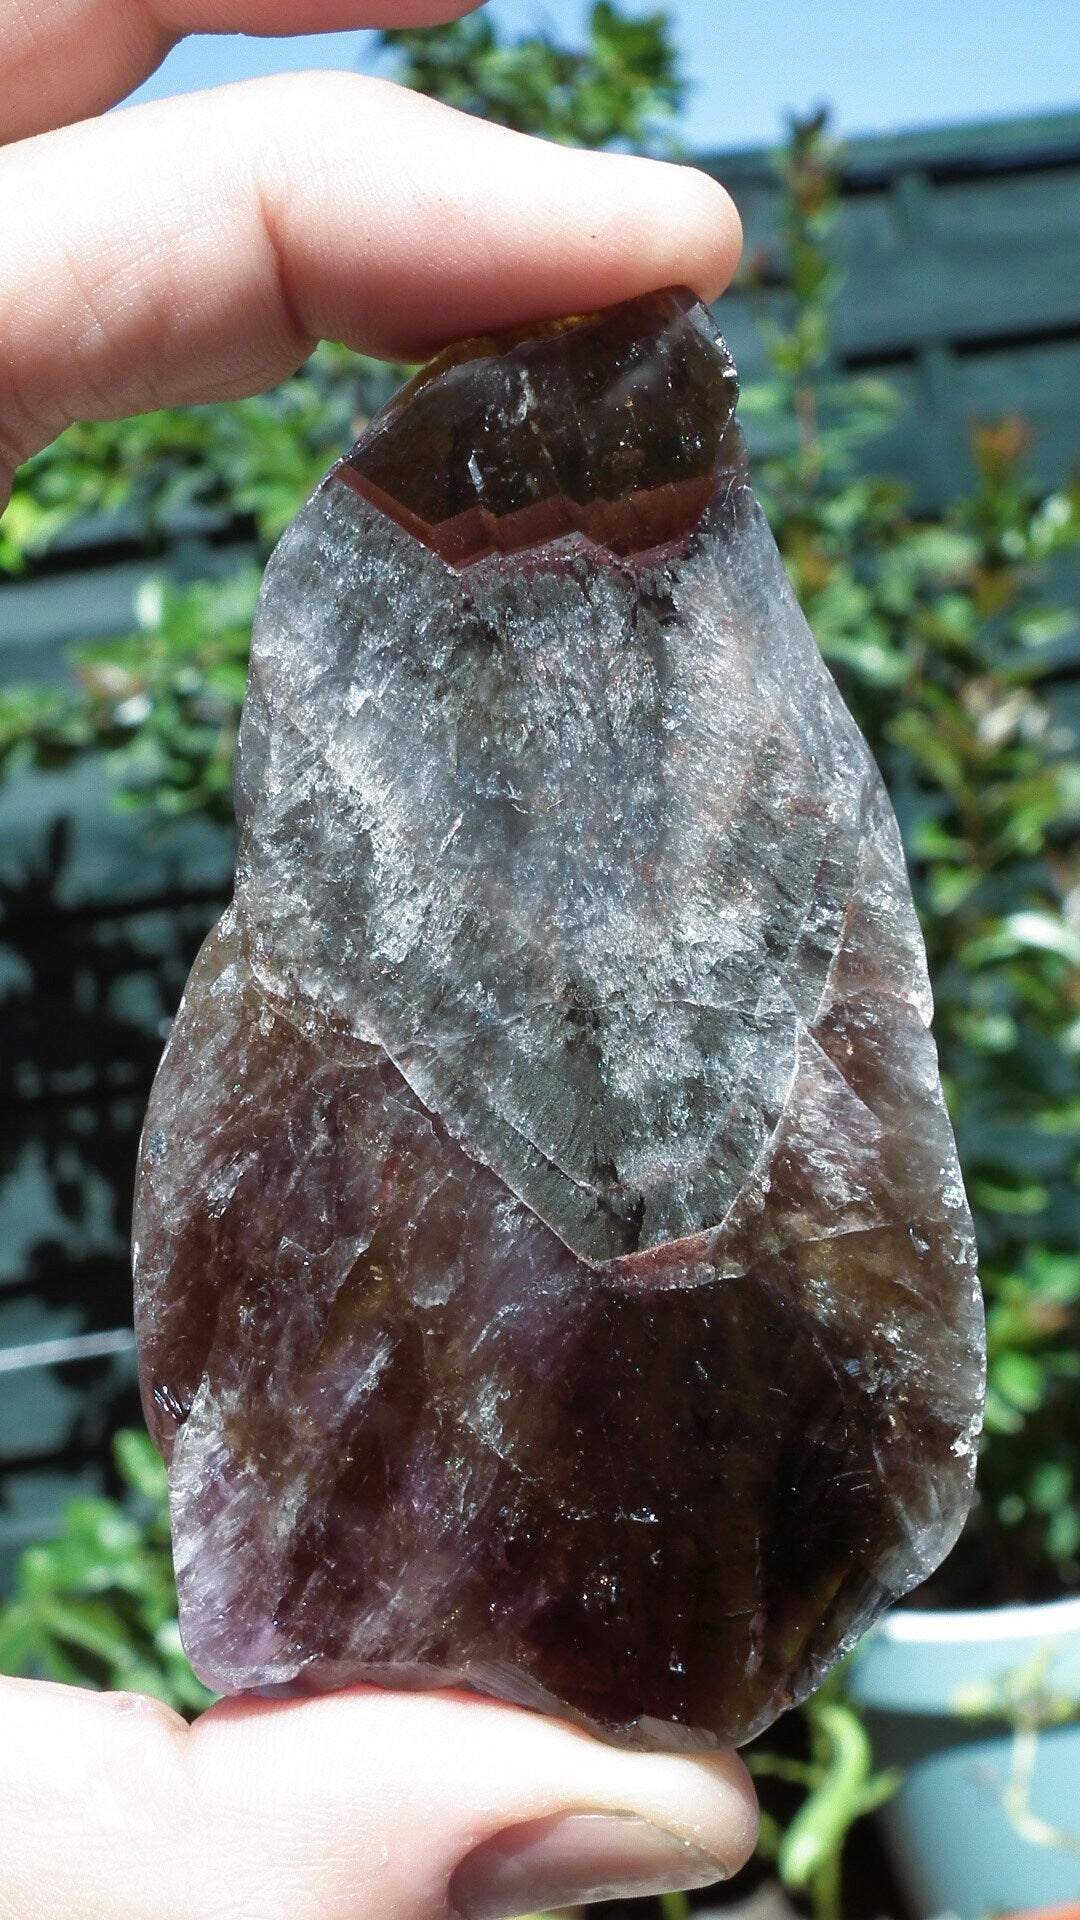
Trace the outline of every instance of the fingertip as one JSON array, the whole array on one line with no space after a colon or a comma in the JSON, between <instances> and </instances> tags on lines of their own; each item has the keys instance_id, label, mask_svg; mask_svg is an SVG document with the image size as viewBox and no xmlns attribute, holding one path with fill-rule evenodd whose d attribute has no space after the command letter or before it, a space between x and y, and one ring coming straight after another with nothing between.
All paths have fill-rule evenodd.
<instances>
[{"instance_id":1,"label":"fingertip","mask_svg":"<svg viewBox=\"0 0 1080 1920\"><path fill-rule=\"evenodd\" d=\"M728 1751L714 1757L718 1765L718 1784L721 1788L730 1874L739 1871L752 1857L758 1842L761 1820L760 1803L749 1771L738 1752Z\"/></svg>"},{"instance_id":2,"label":"fingertip","mask_svg":"<svg viewBox=\"0 0 1080 1920\"><path fill-rule=\"evenodd\" d=\"M471 1920L527 1910L514 1902L498 1907L511 1885L520 1892L526 1872L559 1866L540 1904L576 1904L587 1889L624 1874L623 1894L709 1883L735 1874L753 1852L757 1831L756 1799L746 1768L732 1752L680 1753L630 1750L607 1743L568 1723L458 1690L412 1693L362 1686L341 1693L298 1700L245 1700L217 1705L194 1728L190 1752L201 1803L215 1807L218 1825L254 1836L256 1849L293 1862L291 1887L327 1920L362 1911L411 1920L446 1905L447 1889L472 1888ZM370 1908L354 1906L356 1885L369 1883L377 1899ZM568 1899L545 1898L561 1888Z\"/></svg>"},{"instance_id":3,"label":"fingertip","mask_svg":"<svg viewBox=\"0 0 1080 1920\"><path fill-rule=\"evenodd\" d=\"M712 303L724 292L735 274L742 251L743 233L741 219L735 203L719 181L698 167L682 166L674 169L680 176L678 191L682 220L679 244L686 261L682 282L691 287L705 303Z\"/></svg>"},{"instance_id":4,"label":"fingertip","mask_svg":"<svg viewBox=\"0 0 1080 1920\"><path fill-rule=\"evenodd\" d=\"M621 230L625 287L615 297L619 298L665 286L688 286L708 305L727 288L737 268L742 246L742 225L736 206L722 184L699 167L632 156L594 156L624 169L609 185L607 213L614 234Z\"/></svg>"}]
</instances>

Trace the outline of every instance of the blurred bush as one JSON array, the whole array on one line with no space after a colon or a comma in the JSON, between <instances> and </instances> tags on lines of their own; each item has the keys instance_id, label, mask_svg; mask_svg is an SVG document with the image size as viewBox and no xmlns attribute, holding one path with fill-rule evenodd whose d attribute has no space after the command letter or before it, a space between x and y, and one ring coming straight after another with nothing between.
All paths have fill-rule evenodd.
<instances>
[{"instance_id":1,"label":"blurred bush","mask_svg":"<svg viewBox=\"0 0 1080 1920\"><path fill-rule=\"evenodd\" d=\"M971 493L932 516L914 514L900 483L874 473L872 444L899 404L880 382L836 375L830 358L831 312L844 293L829 251L839 207L839 155L820 116L795 127L783 156L783 306L762 310L771 374L743 392L743 417L768 424L775 453L756 464L755 479L812 628L881 763L901 821L933 974L942 1068L978 1226L989 1312L992 1381L977 1504L960 1547L933 1586L934 1599L976 1602L1054 1595L1080 1577L1080 1276L1077 1174L1080 1149L1080 760L1052 678L1079 623L1051 594L1054 562L1080 543L1080 491L1040 494L1025 477L1026 429L1018 418L981 425L973 436ZM249 533L262 556L394 377L338 347L326 345L280 389L248 401L75 428L21 471L0 534L0 566L24 571L75 519L134 511L151 550L178 506L212 506ZM0 693L0 768L60 766L85 753L108 753L122 799L165 815L230 816L230 777L259 569L254 565L224 581L144 592L137 632L77 652L71 684ZM97 1684L142 1686L192 1713L207 1699L178 1651L161 1472L137 1436L122 1437L120 1460L136 1508L85 1501L73 1509L63 1540L25 1555L17 1596L0 1618L0 1666ZM665 15L630 21L599 0L585 49L568 49L541 35L507 44L482 15L443 29L383 34L385 51L407 83L511 126L596 146L668 144L684 87ZM838 1683L803 1710L804 1741L758 1752L751 1764L797 1798L765 1821L764 1842L790 1888L810 1893L819 1916L840 1914L839 1855L851 1822L888 1792Z\"/></svg>"},{"instance_id":2,"label":"blurred bush","mask_svg":"<svg viewBox=\"0 0 1080 1920\"><path fill-rule=\"evenodd\" d=\"M594 148L615 147L653 153L670 151L685 88L667 14L663 11L630 19L607 0L599 0L592 9L586 46L568 49L546 33L533 33L507 43L486 14L475 14L439 30L387 30L380 37L384 50L391 55L397 80L451 105L524 133Z\"/></svg>"}]
</instances>

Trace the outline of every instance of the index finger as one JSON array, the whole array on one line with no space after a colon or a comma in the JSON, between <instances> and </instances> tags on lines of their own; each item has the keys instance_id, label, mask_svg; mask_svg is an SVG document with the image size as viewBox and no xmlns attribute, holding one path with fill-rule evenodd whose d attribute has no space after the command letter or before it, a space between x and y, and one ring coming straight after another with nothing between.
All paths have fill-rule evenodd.
<instances>
[{"instance_id":1,"label":"index finger","mask_svg":"<svg viewBox=\"0 0 1080 1920\"><path fill-rule=\"evenodd\" d=\"M583 152L509 132L382 81L340 74L308 74L254 82L131 110L22 143L0 154L0 197L7 211L0 263L0 470L38 450L74 418L102 418L254 392L290 372L323 336L387 357L420 358L452 338L608 304L678 282L713 300L731 276L739 254L739 219L724 190L702 172L627 155Z\"/></svg>"},{"instance_id":2,"label":"index finger","mask_svg":"<svg viewBox=\"0 0 1080 1920\"><path fill-rule=\"evenodd\" d=\"M481 0L30 0L0 0L0 143L19 139L101 112L124 97L158 66L174 44L188 34L240 32L260 36L280 36L372 26L425 26L451 20L474 10Z\"/></svg>"}]
</instances>

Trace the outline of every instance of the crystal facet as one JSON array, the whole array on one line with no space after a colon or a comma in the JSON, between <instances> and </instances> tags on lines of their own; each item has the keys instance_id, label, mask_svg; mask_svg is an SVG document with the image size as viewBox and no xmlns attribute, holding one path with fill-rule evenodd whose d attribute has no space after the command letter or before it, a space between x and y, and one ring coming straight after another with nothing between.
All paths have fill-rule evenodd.
<instances>
[{"instance_id":1,"label":"crystal facet","mask_svg":"<svg viewBox=\"0 0 1080 1920\"><path fill-rule=\"evenodd\" d=\"M813 1687L886 1602L925 1577L956 1538L969 1499L982 1390L982 1326L971 1227L937 1075L924 956L895 822L879 776L817 652L745 473L731 362L704 308L672 291L588 319L450 351L390 405L302 511L269 564L256 627L238 776L241 846L234 902L197 961L151 1097L136 1210L136 1299L146 1413L170 1467L182 1634L196 1668L217 1690L465 1683L641 1744L743 1741Z\"/></svg>"}]
</instances>

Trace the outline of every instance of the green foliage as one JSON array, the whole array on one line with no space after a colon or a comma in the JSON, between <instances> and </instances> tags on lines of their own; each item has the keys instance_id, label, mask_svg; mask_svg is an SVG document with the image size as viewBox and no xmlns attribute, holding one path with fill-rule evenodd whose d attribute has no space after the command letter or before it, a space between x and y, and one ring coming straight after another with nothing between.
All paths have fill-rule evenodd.
<instances>
[{"instance_id":1,"label":"green foliage","mask_svg":"<svg viewBox=\"0 0 1080 1920\"><path fill-rule=\"evenodd\" d=\"M790 1759L758 1744L749 1754L749 1769L757 1780L778 1780L800 1789L804 1797L785 1828L772 1816L764 1814L759 1850L776 1864L783 1887L790 1893L809 1896L815 1920L842 1920L841 1872L845 1843L854 1824L889 1800L901 1782L897 1769L875 1773L870 1739L855 1709L843 1697L843 1673L841 1669L801 1708L810 1751L806 1760Z\"/></svg>"},{"instance_id":2,"label":"green foliage","mask_svg":"<svg viewBox=\"0 0 1080 1920\"><path fill-rule=\"evenodd\" d=\"M57 1539L22 1553L15 1593L0 1611L0 1671L86 1686L154 1695L188 1716L202 1711L214 1698L192 1673L180 1643L170 1549L167 1479L162 1462L146 1434L125 1431L115 1442L116 1464L129 1496L126 1502L83 1499L70 1504Z\"/></svg>"},{"instance_id":3,"label":"green foliage","mask_svg":"<svg viewBox=\"0 0 1080 1920\"><path fill-rule=\"evenodd\" d=\"M119 521L118 533L139 538L150 551L160 544L164 527L248 524L264 550L278 537L327 468L394 386L394 371L325 342L298 373L272 391L230 404L159 411L124 421L79 422L17 472L10 502L0 522L0 571L16 575L86 518Z\"/></svg>"},{"instance_id":4,"label":"green foliage","mask_svg":"<svg viewBox=\"0 0 1080 1920\"><path fill-rule=\"evenodd\" d=\"M637 19L625 16L608 0L596 0L591 12L587 45L579 50L562 46L547 33L535 33L506 44L487 14L476 14L435 30L393 29L380 34L381 45L392 57L396 77L418 91L518 131L591 148L618 146L648 151L667 146L685 91L667 16L663 10Z\"/></svg>"},{"instance_id":5,"label":"green foliage","mask_svg":"<svg viewBox=\"0 0 1080 1920\"><path fill-rule=\"evenodd\" d=\"M139 595L136 631L74 652L71 684L0 687L0 775L26 764L54 770L91 751L109 754L124 800L150 802L166 817L194 813L231 820L231 771L261 562L324 472L398 382L403 370L380 365L325 342L298 373L271 392L226 405L163 411L120 422L78 423L16 475L11 502L0 523L0 571L16 576L87 518L139 542L150 555L161 548L164 528L226 529L250 536L250 560L215 579L178 587L164 576Z\"/></svg>"},{"instance_id":6,"label":"green foliage","mask_svg":"<svg viewBox=\"0 0 1080 1920\"><path fill-rule=\"evenodd\" d=\"M74 687L0 690L0 765L31 761L40 768L58 768L90 750L108 754L124 801L154 804L163 818L196 813L228 823L232 818L232 767L247 672L251 626L259 585L259 569L250 565L217 581L202 581L180 591L164 580L150 581L139 596L140 625L136 633L78 651Z\"/></svg>"}]
</instances>

